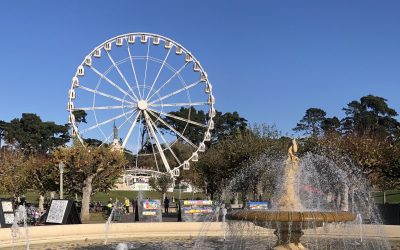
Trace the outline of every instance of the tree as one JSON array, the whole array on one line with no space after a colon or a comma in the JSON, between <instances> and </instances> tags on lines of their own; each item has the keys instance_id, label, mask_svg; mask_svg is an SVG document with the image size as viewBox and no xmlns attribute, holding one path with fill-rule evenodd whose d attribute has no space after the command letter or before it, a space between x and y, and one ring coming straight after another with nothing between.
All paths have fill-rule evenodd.
<instances>
[{"instance_id":1,"label":"tree","mask_svg":"<svg viewBox=\"0 0 400 250\"><path fill-rule=\"evenodd\" d=\"M27 173L29 166L27 163L27 158L21 151L17 150L11 150L5 149L0 151L0 191L14 196L14 197L18 197L25 192L29 185L29 176Z\"/></svg>"},{"instance_id":2,"label":"tree","mask_svg":"<svg viewBox=\"0 0 400 250\"><path fill-rule=\"evenodd\" d=\"M352 133L362 137L365 136L382 138L391 137L399 139L400 137L400 123L394 118L398 115L396 111L388 106L387 100L381 97L371 95L360 97L360 101L352 101L344 109L346 116L342 121L342 131L348 134Z\"/></svg>"},{"instance_id":3,"label":"tree","mask_svg":"<svg viewBox=\"0 0 400 250\"><path fill-rule=\"evenodd\" d=\"M229 113L229 112L222 114L222 112L216 111L216 115L213 119L214 123L214 128L211 134L212 135L211 142L213 144L222 139L237 132L238 130L243 131L247 128L248 124L246 119L240 116L238 112ZM176 130L180 132L185 131L184 135L195 144L198 145L204 138L204 133L206 132L206 128L195 125L174 118L168 117L163 118L168 124L172 124L172 127ZM175 112L170 112L169 114L174 116L181 117L190 117L190 120L203 124L207 121L207 114L201 110L197 110L193 107L187 108L182 107L179 111ZM162 126L163 129L172 133L175 135L168 127Z\"/></svg>"},{"instance_id":4,"label":"tree","mask_svg":"<svg viewBox=\"0 0 400 250\"><path fill-rule=\"evenodd\" d=\"M340 128L340 120L335 116L331 118L325 118L321 123L321 128L323 131L325 135L327 135L333 133L338 133L338 129Z\"/></svg>"},{"instance_id":5,"label":"tree","mask_svg":"<svg viewBox=\"0 0 400 250\"><path fill-rule=\"evenodd\" d=\"M52 155L52 159L55 164L62 162L65 164L65 178L66 190L71 194L82 194L82 200L81 221L89 221L89 205L92 194L101 191L107 191L113 187L117 179L122 175L123 167L126 163L123 153L119 151L114 151L104 146L98 147L88 146L84 146L79 143L75 142L72 147L61 147L54 151Z\"/></svg>"},{"instance_id":6,"label":"tree","mask_svg":"<svg viewBox=\"0 0 400 250\"><path fill-rule=\"evenodd\" d=\"M168 175L163 174L157 177L152 177L149 179L149 183L150 187L159 192L162 193L162 202L165 199L167 190L170 188L173 182L172 178Z\"/></svg>"},{"instance_id":7,"label":"tree","mask_svg":"<svg viewBox=\"0 0 400 250\"><path fill-rule=\"evenodd\" d=\"M54 148L63 145L68 142L70 138L67 125L58 125L53 122L43 122L40 117L35 114L23 113L21 118L16 118L5 124L5 136L6 142L20 149L26 153L40 153L45 154L49 152Z\"/></svg>"},{"instance_id":8,"label":"tree","mask_svg":"<svg viewBox=\"0 0 400 250\"><path fill-rule=\"evenodd\" d=\"M176 130L181 133L196 145L203 141L203 137L206 129L190 123L174 118L170 116L166 116L163 120L170 125ZM201 110L197 110L193 107L187 108L181 107L179 111L169 113L170 115L183 118L188 118L192 121L204 124L206 120L206 114ZM178 135L174 133L171 129L164 125L160 124L160 126L163 130L168 132L179 137Z\"/></svg>"},{"instance_id":9,"label":"tree","mask_svg":"<svg viewBox=\"0 0 400 250\"><path fill-rule=\"evenodd\" d=\"M264 126L256 126L251 129L247 129L243 131L238 130L237 132L223 139L209 149L200 159L196 166L196 170L199 174L206 188L206 191L211 195L211 199L213 199L215 194L220 193L224 182L236 175L239 170L249 162L259 157L265 151L267 147L275 138L270 138L267 136L275 135L278 133L267 131L274 127Z\"/></svg>"},{"instance_id":10,"label":"tree","mask_svg":"<svg viewBox=\"0 0 400 250\"><path fill-rule=\"evenodd\" d=\"M239 113L235 111L235 112L231 113L229 112L222 114L222 112L216 111L216 115L214 118L215 129L212 132L212 143L215 143L239 131L244 131L246 130L248 125L246 119L242 117L240 117Z\"/></svg>"},{"instance_id":11,"label":"tree","mask_svg":"<svg viewBox=\"0 0 400 250\"><path fill-rule=\"evenodd\" d=\"M326 113L324 110L317 108L311 108L307 109L305 114L303 117L293 130L296 132L303 132L304 135L310 135L313 137L315 137L321 134L321 126L322 122L326 119Z\"/></svg>"}]
</instances>

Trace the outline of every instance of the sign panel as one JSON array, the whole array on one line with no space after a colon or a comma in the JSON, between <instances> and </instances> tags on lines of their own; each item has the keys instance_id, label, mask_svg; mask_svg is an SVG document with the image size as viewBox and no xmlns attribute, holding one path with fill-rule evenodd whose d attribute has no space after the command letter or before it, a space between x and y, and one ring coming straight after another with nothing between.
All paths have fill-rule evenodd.
<instances>
[{"instance_id":1,"label":"sign panel","mask_svg":"<svg viewBox=\"0 0 400 250\"><path fill-rule=\"evenodd\" d=\"M268 210L269 208L269 202L248 202L247 204L247 208L250 210Z\"/></svg>"},{"instance_id":2,"label":"sign panel","mask_svg":"<svg viewBox=\"0 0 400 250\"><path fill-rule=\"evenodd\" d=\"M212 200L184 200L182 201L181 202L181 215L182 221L189 222L197 222L204 221L208 215L211 219L213 219L214 211L212 204Z\"/></svg>"},{"instance_id":3,"label":"sign panel","mask_svg":"<svg viewBox=\"0 0 400 250\"><path fill-rule=\"evenodd\" d=\"M63 200L57 199L56 201L54 198L51 202L50 206L46 220L46 223L51 224L81 224L80 218L75 205L74 201L70 200Z\"/></svg>"},{"instance_id":4,"label":"sign panel","mask_svg":"<svg viewBox=\"0 0 400 250\"><path fill-rule=\"evenodd\" d=\"M9 227L11 227L14 221L14 212L12 199L0 199L0 224L2 228Z\"/></svg>"},{"instance_id":5,"label":"sign panel","mask_svg":"<svg viewBox=\"0 0 400 250\"><path fill-rule=\"evenodd\" d=\"M138 209L139 216L139 221L148 222L162 222L161 201L156 199L145 199L143 200L139 200Z\"/></svg>"}]
</instances>

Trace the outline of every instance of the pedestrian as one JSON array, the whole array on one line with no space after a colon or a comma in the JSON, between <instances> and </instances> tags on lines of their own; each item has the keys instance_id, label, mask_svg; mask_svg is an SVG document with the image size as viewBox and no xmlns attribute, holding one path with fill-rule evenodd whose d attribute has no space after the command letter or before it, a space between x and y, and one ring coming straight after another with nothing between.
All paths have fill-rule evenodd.
<instances>
[{"instance_id":1,"label":"pedestrian","mask_svg":"<svg viewBox=\"0 0 400 250\"><path fill-rule=\"evenodd\" d=\"M129 200L126 196L124 199L126 199L124 201L124 205L126 210L126 214L129 214L130 201Z\"/></svg>"},{"instance_id":2,"label":"pedestrian","mask_svg":"<svg viewBox=\"0 0 400 250\"><path fill-rule=\"evenodd\" d=\"M107 209L107 215L110 215L112 210L113 205L111 197L109 201L108 200Z\"/></svg>"},{"instance_id":3,"label":"pedestrian","mask_svg":"<svg viewBox=\"0 0 400 250\"><path fill-rule=\"evenodd\" d=\"M168 214L169 213L168 208L169 210L169 200L167 196L166 196L164 200L164 204L165 214Z\"/></svg>"}]
</instances>

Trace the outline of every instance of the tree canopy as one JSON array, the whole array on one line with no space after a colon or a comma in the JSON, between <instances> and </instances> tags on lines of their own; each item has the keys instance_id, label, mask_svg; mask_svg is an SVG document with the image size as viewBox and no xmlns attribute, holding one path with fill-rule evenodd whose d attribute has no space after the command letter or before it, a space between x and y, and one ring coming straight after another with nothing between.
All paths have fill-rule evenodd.
<instances>
[{"instance_id":1,"label":"tree canopy","mask_svg":"<svg viewBox=\"0 0 400 250\"><path fill-rule=\"evenodd\" d=\"M50 152L53 149L66 143L70 140L68 125L58 125L53 122L43 122L38 115L29 113L23 113L21 118L16 118L7 123L3 123L5 137L5 141L9 144L11 144L26 153L41 153L45 154Z\"/></svg>"}]
</instances>

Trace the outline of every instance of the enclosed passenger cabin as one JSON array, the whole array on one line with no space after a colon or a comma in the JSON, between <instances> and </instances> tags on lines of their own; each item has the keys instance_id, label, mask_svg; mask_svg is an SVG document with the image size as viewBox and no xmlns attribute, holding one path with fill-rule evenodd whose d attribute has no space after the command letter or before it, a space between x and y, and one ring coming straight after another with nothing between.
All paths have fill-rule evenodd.
<instances>
[{"instance_id":1,"label":"enclosed passenger cabin","mask_svg":"<svg viewBox=\"0 0 400 250\"><path fill-rule=\"evenodd\" d=\"M111 51L112 47L112 43L111 42L107 42L104 46L104 49L107 51Z\"/></svg>"},{"instance_id":2,"label":"enclosed passenger cabin","mask_svg":"<svg viewBox=\"0 0 400 250\"><path fill-rule=\"evenodd\" d=\"M195 72L199 72L201 69L200 70L200 65L196 62L194 65L193 71L194 70Z\"/></svg>"},{"instance_id":3,"label":"enclosed passenger cabin","mask_svg":"<svg viewBox=\"0 0 400 250\"><path fill-rule=\"evenodd\" d=\"M182 48L178 46L176 48L176 53L175 51L176 55L181 55L183 52Z\"/></svg>"},{"instance_id":4,"label":"enclosed passenger cabin","mask_svg":"<svg viewBox=\"0 0 400 250\"><path fill-rule=\"evenodd\" d=\"M207 81L205 89L205 93L209 94L210 92L211 94L212 88L211 83L210 85Z\"/></svg>"},{"instance_id":5,"label":"enclosed passenger cabin","mask_svg":"<svg viewBox=\"0 0 400 250\"><path fill-rule=\"evenodd\" d=\"M214 121L210 119L208 122L208 126L210 130L213 130L214 128Z\"/></svg>"},{"instance_id":6,"label":"enclosed passenger cabin","mask_svg":"<svg viewBox=\"0 0 400 250\"><path fill-rule=\"evenodd\" d=\"M94 57L96 58L100 58L101 56L101 49L96 49L93 54Z\"/></svg>"},{"instance_id":7,"label":"enclosed passenger cabin","mask_svg":"<svg viewBox=\"0 0 400 250\"><path fill-rule=\"evenodd\" d=\"M193 60L191 55L187 53L185 57L185 61L187 62L191 62Z\"/></svg>"},{"instance_id":8,"label":"enclosed passenger cabin","mask_svg":"<svg viewBox=\"0 0 400 250\"><path fill-rule=\"evenodd\" d=\"M216 114L216 112L214 108L212 108L214 107L210 108L209 112L209 116L210 118L214 118Z\"/></svg>"},{"instance_id":9,"label":"enclosed passenger cabin","mask_svg":"<svg viewBox=\"0 0 400 250\"><path fill-rule=\"evenodd\" d=\"M75 99L76 98L75 94L75 90L74 89L70 89L69 92L69 98L71 99Z\"/></svg>"},{"instance_id":10,"label":"enclosed passenger cabin","mask_svg":"<svg viewBox=\"0 0 400 250\"><path fill-rule=\"evenodd\" d=\"M192 154L192 156L191 160L194 162L197 162L198 160L198 154L199 153L195 152Z\"/></svg>"},{"instance_id":11,"label":"enclosed passenger cabin","mask_svg":"<svg viewBox=\"0 0 400 250\"><path fill-rule=\"evenodd\" d=\"M74 105L73 102L68 102L67 107L67 111L72 111L74 109Z\"/></svg>"},{"instance_id":12,"label":"enclosed passenger cabin","mask_svg":"<svg viewBox=\"0 0 400 250\"><path fill-rule=\"evenodd\" d=\"M76 88L80 86L79 84L79 80L78 77L74 76L72 79L72 82L73 88Z\"/></svg>"},{"instance_id":13,"label":"enclosed passenger cabin","mask_svg":"<svg viewBox=\"0 0 400 250\"><path fill-rule=\"evenodd\" d=\"M205 136L204 140L206 141L210 141L211 139L211 134L208 130L205 134Z\"/></svg>"},{"instance_id":14,"label":"enclosed passenger cabin","mask_svg":"<svg viewBox=\"0 0 400 250\"><path fill-rule=\"evenodd\" d=\"M141 41L140 39L141 43L147 43L148 37L145 35L141 35Z\"/></svg>"},{"instance_id":15,"label":"enclosed passenger cabin","mask_svg":"<svg viewBox=\"0 0 400 250\"><path fill-rule=\"evenodd\" d=\"M171 49L172 47L172 42L167 40L166 42L165 40L165 45L163 46L167 49Z\"/></svg>"},{"instance_id":16,"label":"enclosed passenger cabin","mask_svg":"<svg viewBox=\"0 0 400 250\"><path fill-rule=\"evenodd\" d=\"M215 98L211 93L208 98L208 104L212 104L211 105L215 103Z\"/></svg>"},{"instance_id":17,"label":"enclosed passenger cabin","mask_svg":"<svg viewBox=\"0 0 400 250\"><path fill-rule=\"evenodd\" d=\"M160 38L158 37L154 37L153 40L153 45L159 45L160 43Z\"/></svg>"},{"instance_id":18,"label":"enclosed passenger cabin","mask_svg":"<svg viewBox=\"0 0 400 250\"><path fill-rule=\"evenodd\" d=\"M203 143L205 142L201 142L199 145L198 151L201 152L205 152L206 148L205 144Z\"/></svg>"},{"instance_id":19,"label":"enclosed passenger cabin","mask_svg":"<svg viewBox=\"0 0 400 250\"><path fill-rule=\"evenodd\" d=\"M84 76L84 67L81 65L80 65L77 70L77 75L80 76Z\"/></svg>"},{"instance_id":20,"label":"enclosed passenger cabin","mask_svg":"<svg viewBox=\"0 0 400 250\"><path fill-rule=\"evenodd\" d=\"M131 44L135 43L135 36L133 35L129 35L128 38L128 43Z\"/></svg>"},{"instance_id":21,"label":"enclosed passenger cabin","mask_svg":"<svg viewBox=\"0 0 400 250\"><path fill-rule=\"evenodd\" d=\"M179 168L176 168L172 170L172 175L175 177L179 177L180 173L180 172Z\"/></svg>"},{"instance_id":22,"label":"enclosed passenger cabin","mask_svg":"<svg viewBox=\"0 0 400 250\"><path fill-rule=\"evenodd\" d=\"M202 72L201 75L200 81L203 82L207 82L207 76L205 72Z\"/></svg>"},{"instance_id":23,"label":"enclosed passenger cabin","mask_svg":"<svg viewBox=\"0 0 400 250\"><path fill-rule=\"evenodd\" d=\"M189 161L184 161L183 166L183 170L190 170L190 165Z\"/></svg>"},{"instance_id":24,"label":"enclosed passenger cabin","mask_svg":"<svg viewBox=\"0 0 400 250\"><path fill-rule=\"evenodd\" d=\"M85 65L90 67L91 65L92 67L92 60L91 56L87 56L85 59Z\"/></svg>"},{"instance_id":25,"label":"enclosed passenger cabin","mask_svg":"<svg viewBox=\"0 0 400 250\"><path fill-rule=\"evenodd\" d=\"M116 42L116 46L121 47L123 44L123 39L124 38L120 37L118 39L117 37L115 44Z\"/></svg>"}]
</instances>

